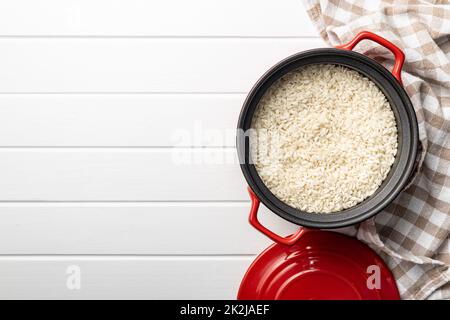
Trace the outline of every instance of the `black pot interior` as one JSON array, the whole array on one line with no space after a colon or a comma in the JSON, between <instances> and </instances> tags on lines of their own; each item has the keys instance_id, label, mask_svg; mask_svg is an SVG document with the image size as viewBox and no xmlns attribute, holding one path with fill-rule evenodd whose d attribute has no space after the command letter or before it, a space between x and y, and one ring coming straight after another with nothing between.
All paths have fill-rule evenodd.
<instances>
[{"instance_id":1,"label":"black pot interior","mask_svg":"<svg viewBox=\"0 0 450 320\"><path fill-rule=\"evenodd\" d=\"M245 102L240 115L238 125L237 147L242 171L249 185L264 205L278 215L287 220L303 226L319 228L332 228L343 227L360 222L379 212L389 204L399 193L407 183L413 169L417 153L418 137L417 120L411 103L406 93L392 74L377 62L359 53L330 48L307 51L294 55L280 62L263 75L250 92ZM389 101L393 109L398 129L398 152L394 163L386 179L374 194L355 206L337 213L323 214L308 213L289 206L277 198L263 183L250 159L249 144L249 137L244 134L251 126L252 118L260 100L270 86L278 79L289 72L310 64L332 64L344 66L359 72L377 84Z\"/></svg>"}]
</instances>

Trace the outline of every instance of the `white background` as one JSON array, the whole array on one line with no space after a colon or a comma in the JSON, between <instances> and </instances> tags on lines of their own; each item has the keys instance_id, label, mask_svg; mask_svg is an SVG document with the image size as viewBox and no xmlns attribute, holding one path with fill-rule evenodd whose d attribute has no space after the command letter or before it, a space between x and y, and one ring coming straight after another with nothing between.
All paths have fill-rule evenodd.
<instances>
[{"instance_id":1,"label":"white background","mask_svg":"<svg viewBox=\"0 0 450 320\"><path fill-rule=\"evenodd\" d=\"M173 298L234 299L241 279L250 263L271 242L247 224L249 204L245 183L237 163L174 162L174 153L183 159L220 159L224 155L234 156L234 130L243 100L255 81L273 64L289 55L306 49L324 46L310 22L299 0L161 0L157 1L139 0L0 0L0 298ZM262 221L273 229L284 234L296 229L262 208ZM66 269L72 265L81 267L81 290L68 290ZM181 132L197 135L196 139L173 139ZM215 129L225 135L212 137L204 132Z\"/></svg>"}]
</instances>

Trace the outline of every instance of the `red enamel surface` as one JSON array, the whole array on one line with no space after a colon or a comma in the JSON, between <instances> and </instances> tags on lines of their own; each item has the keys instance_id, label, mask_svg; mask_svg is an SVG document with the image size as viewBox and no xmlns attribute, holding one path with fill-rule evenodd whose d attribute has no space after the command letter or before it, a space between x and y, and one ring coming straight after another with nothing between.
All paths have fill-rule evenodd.
<instances>
[{"instance_id":1,"label":"red enamel surface","mask_svg":"<svg viewBox=\"0 0 450 320\"><path fill-rule=\"evenodd\" d=\"M354 238L332 232L316 230L305 230L297 243L291 246L276 244L271 246L258 256L248 270L241 284L238 295L238 299L285 299L318 299L323 300L334 299L369 300L392 299L400 299L394 278L382 260L368 247ZM373 272L368 270L368 266L376 266L379 270L380 288L368 288L367 283ZM373 280L368 282L373 285Z\"/></svg>"}]
</instances>

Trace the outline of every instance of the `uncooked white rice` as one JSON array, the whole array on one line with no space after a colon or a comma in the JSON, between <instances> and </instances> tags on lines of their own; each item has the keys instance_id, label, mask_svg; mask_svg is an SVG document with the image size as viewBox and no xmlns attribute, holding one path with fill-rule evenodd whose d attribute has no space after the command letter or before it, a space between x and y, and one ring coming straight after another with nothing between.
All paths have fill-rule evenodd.
<instances>
[{"instance_id":1,"label":"uncooked white rice","mask_svg":"<svg viewBox=\"0 0 450 320\"><path fill-rule=\"evenodd\" d=\"M394 161L397 150L397 130L394 115L387 99L378 87L371 81L357 72L344 67L324 64L308 66L289 73L274 83L262 98L252 120L252 126L256 133L251 139L252 159L262 180L275 196L291 206L310 213L332 213L354 206L374 193L388 174Z\"/></svg>"}]
</instances>

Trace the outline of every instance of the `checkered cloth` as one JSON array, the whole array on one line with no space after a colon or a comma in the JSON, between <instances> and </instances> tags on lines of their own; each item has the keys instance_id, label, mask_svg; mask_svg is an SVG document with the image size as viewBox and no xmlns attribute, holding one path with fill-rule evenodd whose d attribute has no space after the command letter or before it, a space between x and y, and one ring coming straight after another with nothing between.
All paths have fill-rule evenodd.
<instances>
[{"instance_id":1,"label":"checkered cloth","mask_svg":"<svg viewBox=\"0 0 450 320\"><path fill-rule=\"evenodd\" d=\"M441 1L412 0L408 1L358 0L303 0L307 12L323 38L329 44L334 46L348 42L359 32L364 30L371 31L391 41L403 50L406 56L406 61L402 75L403 84L414 106L419 124L419 134L422 150L413 182L398 197L389 207L374 218L360 224L354 234L373 248L384 258L396 278L402 299L450 299L450 137L450 3L446 5ZM394 63L392 54L380 46L369 41L364 41L355 49L374 58L390 70Z\"/></svg>"}]
</instances>

